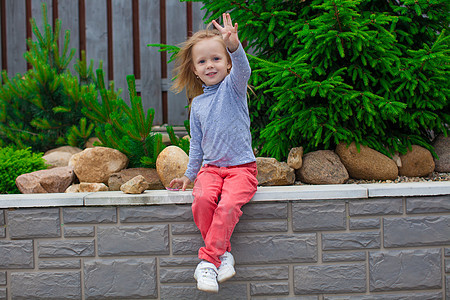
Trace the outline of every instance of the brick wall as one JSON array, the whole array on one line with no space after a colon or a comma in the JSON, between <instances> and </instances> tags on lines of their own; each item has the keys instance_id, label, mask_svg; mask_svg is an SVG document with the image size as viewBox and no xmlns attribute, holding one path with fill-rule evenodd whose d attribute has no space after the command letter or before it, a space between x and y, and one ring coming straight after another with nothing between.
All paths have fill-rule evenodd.
<instances>
[{"instance_id":1,"label":"brick wall","mask_svg":"<svg viewBox=\"0 0 450 300\"><path fill-rule=\"evenodd\" d=\"M147 205L107 205L115 198L113 193L102 206L67 206L6 208L0 209L0 299L303 299L326 300L349 299L355 300L380 299L450 299L450 194L417 196L395 196L356 198L349 197L338 199L304 199L302 192L297 192L299 199L283 200L283 189L259 201L257 197L243 208L244 213L232 237L232 252L237 260L236 277L220 285L220 294L208 294L197 291L192 274L198 261L196 254L203 241L192 219L190 203Z\"/></svg>"}]
</instances>

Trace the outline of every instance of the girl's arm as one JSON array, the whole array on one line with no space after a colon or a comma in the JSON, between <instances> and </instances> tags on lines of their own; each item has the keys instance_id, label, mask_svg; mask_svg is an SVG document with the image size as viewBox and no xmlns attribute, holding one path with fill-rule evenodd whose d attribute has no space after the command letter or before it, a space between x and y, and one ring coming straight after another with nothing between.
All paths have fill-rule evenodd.
<instances>
[{"instance_id":1,"label":"girl's arm","mask_svg":"<svg viewBox=\"0 0 450 300\"><path fill-rule=\"evenodd\" d=\"M188 164L187 169L184 175L192 181L193 183L201 167L203 159L203 150L201 145L202 141L202 130L198 119L195 110L194 105L191 106L190 125L190 133L191 137L190 141L189 160Z\"/></svg>"},{"instance_id":2,"label":"girl's arm","mask_svg":"<svg viewBox=\"0 0 450 300\"><path fill-rule=\"evenodd\" d=\"M247 90L247 83L250 77L251 71L245 52L242 47L237 33L238 27L237 22L233 27L231 19L230 14L224 12L222 16L224 25L223 27L218 24L214 19L213 24L216 28L221 34L230 54L233 64L230 74L230 78L233 86L237 93L243 95L244 99L246 99L245 95Z\"/></svg>"},{"instance_id":3,"label":"girl's arm","mask_svg":"<svg viewBox=\"0 0 450 300\"><path fill-rule=\"evenodd\" d=\"M183 192L189 184L194 181L201 166L203 159L203 151L201 147L201 138L202 140L201 128L194 111L193 106L191 110L190 126L190 130L191 138L190 142L189 159L188 165L185 174L181 177L175 178L170 182L169 186L170 188L181 189Z\"/></svg>"},{"instance_id":4,"label":"girl's arm","mask_svg":"<svg viewBox=\"0 0 450 300\"><path fill-rule=\"evenodd\" d=\"M242 96L246 105L246 100L247 84L251 74L251 69L247 57L243 48L240 43L236 51L232 52L233 53L229 52L232 62L232 67L229 76L230 81L232 84L232 86L238 94Z\"/></svg>"},{"instance_id":5,"label":"girl's arm","mask_svg":"<svg viewBox=\"0 0 450 300\"><path fill-rule=\"evenodd\" d=\"M226 45L230 52L235 52L238 48L240 43L237 32L238 28L238 24L236 22L234 26L232 24L231 18L229 13L223 13L222 17L223 19L224 26L223 27L214 20L212 22L213 24L216 28L222 35L224 41Z\"/></svg>"}]
</instances>

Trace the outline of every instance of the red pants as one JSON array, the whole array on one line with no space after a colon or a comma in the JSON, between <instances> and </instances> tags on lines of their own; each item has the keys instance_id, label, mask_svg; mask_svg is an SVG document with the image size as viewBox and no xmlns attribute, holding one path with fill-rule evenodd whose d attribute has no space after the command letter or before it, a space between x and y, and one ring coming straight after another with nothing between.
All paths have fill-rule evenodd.
<instances>
[{"instance_id":1,"label":"red pants","mask_svg":"<svg viewBox=\"0 0 450 300\"><path fill-rule=\"evenodd\" d=\"M192 206L194 220L202 235L205 246L199 249L199 258L209 261L218 267L220 266L220 261L219 257L227 251L231 250L230 240L232 233L242 214L241 207L248 202L249 202L256 192L258 183L256 177L257 173L256 162L230 167L218 167L211 165L206 165L202 167L197 176L193 190L194 200Z\"/></svg>"}]
</instances>

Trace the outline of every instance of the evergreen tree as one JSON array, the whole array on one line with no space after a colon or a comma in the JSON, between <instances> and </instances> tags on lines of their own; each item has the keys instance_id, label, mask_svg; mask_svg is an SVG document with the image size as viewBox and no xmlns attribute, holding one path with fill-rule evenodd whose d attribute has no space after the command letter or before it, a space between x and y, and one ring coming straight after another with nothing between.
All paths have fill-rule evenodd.
<instances>
[{"instance_id":1,"label":"evergreen tree","mask_svg":"<svg viewBox=\"0 0 450 300\"><path fill-rule=\"evenodd\" d=\"M71 94L82 102L84 107L82 111L85 116L95 123L95 133L101 142L99 145L116 149L127 155L130 161L128 167L155 167L157 156L166 146L162 143L162 134L152 132L152 128L155 112L151 107L145 114L142 104L141 97L137 96L135 80L134 75L128 75L127 80L131 104L130 108L120 96L121 90L115 91L114 82L110 83L109 88L105 87L103 69L97 69L96 89L93 84L88 87L83 86L78 90L79 86L75 78L71 84ZM98 92L102 101L98 102Z\"/></svg>"},{"instance_id":2,"label":"evergreen tree","mask_svg":"<svg viewBox=\"0 0 450 300\"><path fill-rule=\"evenodd\" d=\"M188 134L189 139L183 137L181 138L177 137L172 126L167 126L166 129L167 133L168 133L171 144L176 146L182 149L185 153L189 155L190 141L190 125L188 120L184 120L184 126Z\"/></svg>"},{"instance_id":3,"label":"evergreen tree","mask_svg":"<svg viewBox=\"0 0 450 300\"><path fill-rule=\"evenodd\" d=\"M2 74L3 84L0 88L0 146L11 145L20 148L31 147L33 151L45 151L58 145L66 145L66 138L70 133L73 124L78 124L83 116L81 109L81 102L69 96L66 87L66 81L75 77L70 74L67 68L75 53L75 49L69 50L70 32L66 31L64 38L62 52L58 45L58 39L62 23L58 19L53 30L47 19L46 7L43 3L43 28L41 33L33 18L31 21L32 27L36 40L28 39L29 50L23 55L31 67L24 75L18 74L10 80L4 70ZM92 68L86 68L86 61L79 61L76 67L81 81L87 83L92 75ZM73 146L81 146L85 141L73 139Z\"/></svg>"},{"instance_id":4,"label":"evergreen tree","mask_svg":"<svg viewBox=\"0 0 450 300\"><path fill-rule=\"evenodd\" d=\"M82 59L77 61L74 68L78 76L73 76L67 68L75 53L75 49L69 50L70 32L66 31L63 48L61 54L58 44L61 23L58 19L53 31L46 18L46 7L43 3L43 34L37 27L34 20L30 20L37 41L28 40L29 50L24 56L31 66L24 76L18 74L10 80L5 72L2 72L3 84L0 88L0 146L12 145L16 148L31 148L35 151L45 151L58 145L68 144L74 146L83 147L85 143L94 133L101 141L100 145L117 149L129 157L131 167L155 167L156 158L165 146L162 142L162 135L152 132L152 128L155 111L151 109L144 113L141 98L137 96L134 75L127 76L131 103L129 107L119 96L122 90L116 91L112 82L106 88L101 61L95 77L92 67L92 61L88 66L84 52L82 52ZM172 131L170 135L172 140L185 150L189 148L189 141L176 138Z\"/></svg>"},{"instance_id":5,"label":"evergreen tree","mask_svg":"<svg viewBox=\"0 0 450 300\"><path fill-rule=\"evenodd\" d=\"M224 1L202 0L207 11L206 22L218 18L222 12L230 12L234 22L239 22L239 36L248 43L246 49L254 52L250 60L253 71L251 82L256 88L256 95L251 95L250 108L255 146L261 151L260 155L267 155L280 159L285 159L291 147L304 146L306 152L321 149L334 149L338 142L356 142L370 147L387 155L392 155L396 150L403 154L413 144L424 146L433 152L429 132L448 134L448 127L450 123L449 106L450 67L448 26L450 18L450 2L434 0L381 0L377 1L349 0L302 1L294 0L244 0Z\"/></svg>"}]
</instances>

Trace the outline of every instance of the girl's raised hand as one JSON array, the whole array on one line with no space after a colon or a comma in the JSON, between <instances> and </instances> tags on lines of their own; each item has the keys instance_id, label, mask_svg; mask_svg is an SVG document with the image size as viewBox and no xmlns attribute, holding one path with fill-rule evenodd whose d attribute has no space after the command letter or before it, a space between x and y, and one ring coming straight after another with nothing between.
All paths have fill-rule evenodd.
<instances>
[{"instance_id":1,"label":"girl's raised hand","mask_svg":"<svg viewBox=\"0 0 450 300\"><path fill-rule=\"evenodd\" d=\"M215 27L222 35L224 41L227 47L230 51L230 52L234 52L239 46L240 41L239 40L237 32L238 26L236 22L234 26L233 26L230 15L229 13L223 13L222 16L224 25L223 27L214 20L212 22Z\"/></svg>"}]
</instances>

